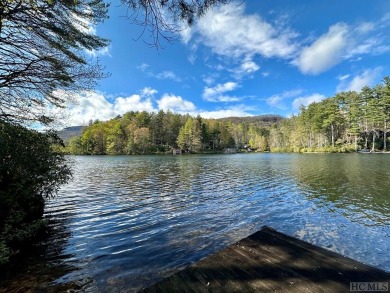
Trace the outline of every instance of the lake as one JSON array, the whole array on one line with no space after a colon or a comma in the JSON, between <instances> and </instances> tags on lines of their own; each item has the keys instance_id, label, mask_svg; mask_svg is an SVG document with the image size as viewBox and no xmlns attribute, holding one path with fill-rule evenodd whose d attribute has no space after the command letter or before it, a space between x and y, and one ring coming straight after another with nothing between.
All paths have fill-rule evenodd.
<instances>
[{"instance_id":1,"label":"lake","mask_svg":"<svg viewBox=\"0 0 390 293\"><path fill-rule=\"evenodd\" d=\"M153 283L202 258L226 247L267 225L279 231L390 272L390 155L378 154L265 154L149 156L81 156L69 157L74 167L74 180L62 188L58 197L48 202L46 212L53 232L40 259L46 274L30 268L29 278L54 288L70 288L81 289L87 292L133 292Z\"/></svg>"}]
</instances>

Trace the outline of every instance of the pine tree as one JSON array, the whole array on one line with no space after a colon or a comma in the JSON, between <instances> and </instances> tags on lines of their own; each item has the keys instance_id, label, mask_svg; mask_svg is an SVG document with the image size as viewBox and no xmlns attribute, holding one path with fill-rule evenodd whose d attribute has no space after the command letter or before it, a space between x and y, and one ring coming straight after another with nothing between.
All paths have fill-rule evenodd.
<instances>
[{"instance_id":1,"label":"pine tree","mask_svg":"<svg viewBox=\"0 0 390 293\"><path fill-rule=\"evenodd\" d=\"M53 120L53 116L47 113L49 107L65 107L68 97L63 92L91 89L94 85L97 79L104 77L101 66L97 63L91 63L86 52L96 50L107 45L108 41L95 35L91 31L91 27L107 18L107 4L102 0L79 0L75 1L65 0L0 0L0 119L20 123L28 121L38 121L47 125Z\"/></svg>"}]
</instances>

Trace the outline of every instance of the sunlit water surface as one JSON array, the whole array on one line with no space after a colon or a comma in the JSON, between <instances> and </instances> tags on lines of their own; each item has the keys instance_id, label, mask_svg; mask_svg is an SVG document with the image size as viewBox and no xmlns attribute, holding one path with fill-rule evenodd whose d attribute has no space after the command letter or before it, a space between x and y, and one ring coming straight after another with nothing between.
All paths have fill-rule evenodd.
<instances>
[{"instance_id":1,"label":"sunlit water surface","mask_svg":"<svg viewBox=\"0 0 390 293\"><path fill-rule=\"evenodd\" d=\"M264 225L379 268L390 271L390 155L368 154L239 154L233 155L125 156L93 156L71 157L74 167L74 180L62 188L58 197L48 203L45 216L50 219L54 234L44 255L44 262L53 269L61 268L46 286L50 288L77 288L89 292L132 292L149 285L206 256L215 252L257 231Z\"/></svg>"}]
</instances>

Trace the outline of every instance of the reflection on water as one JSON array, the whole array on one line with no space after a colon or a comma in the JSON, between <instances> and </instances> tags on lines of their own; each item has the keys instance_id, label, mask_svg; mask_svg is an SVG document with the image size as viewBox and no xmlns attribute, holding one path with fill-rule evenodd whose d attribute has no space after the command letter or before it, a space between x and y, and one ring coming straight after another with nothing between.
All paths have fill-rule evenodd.
<instances>
[{"instance_id":1,"label":"reflection on water","mask_svg":"<svg viewBox=\"0 0 390 293\"><path fill-rule=\"evenodd\" d=\"M46 214L52 220L53 238L49 242L43 258L45 266L56 272L36 282L54 291L65 287L92 292L131 292L153 283L185 266L229 245L267 225L283 232L386 270L390 270L390 212L389 208L390 172L390 155L347 155L329 154L325 155L269 154L251 154L245 155L74 157L75 173L73 182L63 188L57 198L48 204Z\"/></svg>"}]
</instances>

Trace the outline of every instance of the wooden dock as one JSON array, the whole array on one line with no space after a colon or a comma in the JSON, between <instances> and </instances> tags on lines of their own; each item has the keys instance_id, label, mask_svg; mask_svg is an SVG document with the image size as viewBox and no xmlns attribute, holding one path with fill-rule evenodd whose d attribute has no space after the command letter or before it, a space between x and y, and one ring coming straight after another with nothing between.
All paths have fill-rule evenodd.
<instances>
[{"instance_id":1,"label":"wooden dock","mask_svg":"<svg viewBox=\"0 0 390 293\"><path fill-rule=\"evenodd\" d=\"M382 291L387 288L389 292L390 273L374 268L351 259L285 235L267 227L263 227L261 230L221 251L203 259L181 271L143 290L145 292L301 292L311 293L316 292L350 292L350 282L381 282L381 284L370 284L370 286L381 286ZM367 284L360 285L360 289L364 289Z\"/></svg>"}]
</instances>

